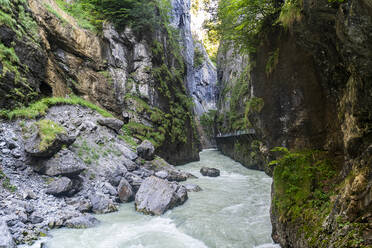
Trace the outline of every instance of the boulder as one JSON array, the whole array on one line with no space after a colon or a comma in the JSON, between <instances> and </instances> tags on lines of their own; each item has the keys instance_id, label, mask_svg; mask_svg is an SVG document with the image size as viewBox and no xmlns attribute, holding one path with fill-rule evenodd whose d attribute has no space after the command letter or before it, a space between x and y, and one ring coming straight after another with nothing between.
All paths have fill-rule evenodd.
<instances>
[{"instance_id":1,"label":"boulder","mask_svg":"<svg viewBox=\"0 0 372 248\"><path fill-rule=\"evenodd\" d=\"M200 170L200 172L203 176L216 177L220 176L220 172L219 170L214 168L202 167Z\"/></svg>"},{"instance_id":2,"label":"boulder","mask_svg":"<svg viewBox=\"0 0 372 248\"><path fill-rule=\"evenodd\" d=\"M36 166L34 166L34 170L46 175L51 176L62 176L73 177L78 175L86 169L84 162L68 149L64 149L59 152L52 158L41 162Z\"/></svg>"},{"instance_id":3,"label":"boulder","mask_svg":"<svg viewBox=\"0 0 372 248\"><path fill-rule=\"evenodd\" d=\"M0 247L3 248L16 248L16 246L11 234L7 225L5 221L1 220L0 221Z\"/></svg>"},{"instance_id":4,"label":"boulder","mask_svg":"<svg viewBox=\"0 0 372 248\"><path fill-rule=\"evenodd\" d=\"M169 182L160 178L152 176L145 179L139 189L135 197L135 204L137 212L142 212L146 214L156 215L160 215L169 209L182 204L188 199L187 192L185 187L174 182Z\"/></svg>"},{"instance_id":5,"label":"boulder","mask_svg":"<svg viewBox=\"0 0 372 248\"><path fill-rule=\"evenodd\" d=\"M146 140L145 140L138 146L137 147L137 152L138 156L142 157L144 159L149 160L153 160L155 157L155 149L153 145L150 141Z\"/></svg>"},{"instance_id":6,"label":"boulder","mask_svg":"<svg viewBox=\"0 0 372 248\"><path fill-rule=\"evenodd\" d=\"M92 215L88 214L77 217L73 218L72 218L66 221L64 225L69 228L82 229L93 227L100 223L101 222Z\"/></svg>"},{"instance_id":7,"label":"boulder","mask_svg":"<svg viewBox=\"0 0 372 248\"><path fill-rule=\"evenodd\" d=\"M156 176L162 179L167 179L168 175L168 172L166 170L162 170L157 172L156 171L155 176Z\"/></svg>"},{"instance_id":8,"label":"boulder","mask_svg":"<svg viewBox=\"0 0 372 248\"><path fill-rule=\"evenodd\" d=\"M120 202L129 202L133 197L133 191L132 187L129 183L125 178L122 178L119 185L117 189L119 197Z\"/></svg>"},{"instance_id":9,"label":"boulder","mask_svg":"<svg viewBox=\"0 0 372 248\"><path fill-rule=\"evenodd\" d=\"M131 172L137 169L138 167L138 165L136 163L129 159L125 158L124 157L123 163L129 172Z\"/></svg>"},{"instance_id":10,"label":"boulder","mask_svg":"<svg viewBox=\"0 0 372 248\"><path fill-rule=\"evenodd\" d=\"M58 179L57 179L51 183L49 185L47 189L46 193L49 194L56 196L61 196L68 195L70 191L72 191L74 185L72 180L66 177L62 177Z\"/></svg>"},{"instance_id":11,"label":"boulder","mask_svg":"<svg viewBox=\"0 0 372 248\"><path fill-rule=\"evenodd\" d=\"M46 158L52 157L55 154L64 146L68 147L69 146L76 140L76 136L69 136L65 134L61 133L56 135L55 139L51 142L49 146L46 147L41 149L40 144L41 140L38 133L34 132L29 138L25 140L25 150L29 155L33 157Z\"/></svg>"},{"instance_id":12,"label":"boulder","mask_svg":"<svg viewBox=\"0 0 372 248\"><path fill-rule=\"evenodd\" d=\"M137 192L143 181L143 179L137 175L136 175L132 173L128 172L125 176L125 177L132 187L134 192Z\"/></svg>"},{"instance_id":13,"label":"boulder","mask_svg":"<svg viewBox=\"0 0 372 248\"><path fill-rule=\"evenodd\" d=\"M168 177L166 178L170 181L175 181L177 182L186 181L188 177L188 174L187 173L176 170L169 170L168 173Z\"/></svg>"},{"instance_id":14,"label":"boulder","mask_svg":"<svg viewBox=\"0 0 372 248\"><path fill-rule=\"evenodd\" d=\"M111 199L107 196L103 194L99 193L95 193L95 194L89 196L89 199L92 205L92 211L97 214L108 213L112 212L117 211L117 207L116 207Z\"/></svg>"},{"instance_id":15,"label":"boulder","mask_svg":"<svg viewBox=\"0 0 372 248\"><path fill-rule=\"evenodd\" d=\"M43 222L44 220L44 218L43 218L36 213L35 212L31 214L28 220L33 224L38 224Z\"/></svg>"},{"instance_id":16,"label":"boulder","mask_svg":"<svg viewBox=\"0 0 372 248\"><path fill-rule=\"evenodd\" d=\"M99 118L98 120L97 118L97 123L103 126L105 126L113 130L117 133L119 133L124 124L124 122L118 119L114 118Z\"/></svg>"},{"instance_id":17,"label":"boulder","mask_svg":"<svg viewBox=\"0 0 372 248\"><path fill-rule=\"evenodd\" d=\"M185 185L184 185L187 191L190 192L197 192L202 191L202 188L199 186L195 184L187 184Z\"/></svg>"},{"instance_id":18,"label":"boulder","mask_svg":"<svg viewBox=\"0 0 372 248\"><path fill-rule=\"evenodd\" d=\"M138 157L137 153L133 152L130 148L127 147L126 143L117 143L119 142L115 143L114 148L115 148L119 151L120 151L123 156L128 159L132 161L135 161Z\"/></svg>"}]
</instances>

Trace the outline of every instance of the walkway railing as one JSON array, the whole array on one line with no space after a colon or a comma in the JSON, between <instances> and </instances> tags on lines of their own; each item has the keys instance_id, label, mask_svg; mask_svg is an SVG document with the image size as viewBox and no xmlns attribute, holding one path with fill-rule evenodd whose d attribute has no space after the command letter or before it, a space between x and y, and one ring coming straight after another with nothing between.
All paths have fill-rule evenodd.
<instances>
[{"instance_id":1,"label":"walkway railing","mask_svg":"<svg viewBox=\"0 0 372 248\"><path fill-rule=\"evenodd\" d=\"M238 136L245 135L251 135L256 133L255 130L256 129L248 129L246 130L241 130L229 133L221 134L222 133L218 134L217 134L216 138L222 138Z\"/></svg>"}]
</instances>

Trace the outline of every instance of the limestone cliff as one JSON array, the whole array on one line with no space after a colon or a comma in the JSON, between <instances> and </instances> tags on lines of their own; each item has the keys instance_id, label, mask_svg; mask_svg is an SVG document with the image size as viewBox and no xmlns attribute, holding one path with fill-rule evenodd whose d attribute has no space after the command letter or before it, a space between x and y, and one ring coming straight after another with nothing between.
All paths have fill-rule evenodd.
<instances>
[{"instance_id":1,"label":"limestone cliff","mask_svg":"<svg viewBox=\"0 0 372 248\"><path fill-rule=\"evenodd\" d=\"M10 18L0 20L1 44L7 50L1 52L2 61L0 82L1 96L1 108L8 109L27 104L44 96L63 96L75 94L103 107L127 122L126 130L140 140L148 138L157 146L157 153L172 163L178 164L198 159L199 144L197 134L193 122L192 106L188 96L187 85L188 76L188 56L182 56L181 49L177 47L166 29L138 37L128 28L118 32L110 23L105 23L101 34L85 29L59 4L52 0L10 1L8 6L1 6L1 15Z\"/></svg>"},{"instance_id":2,"label":"limestone cliff","mask_svg":"<svg viewBox=\"0 0 372 248\"><path fill-rule=\"evenodd\" d=\"M278 153L268 151L275 147L286 147L293 151L277 161L273 174L274 179L272 209L273 238L284 247L367 247L372 244L371 230L371 128L372 80L371 76L372 50L371 24L372 16L370 1L346 1L342 3L333 3L323 0L307 1L299 1L299 14L286 29L276 23L277 15L268 18L259 36L260 43L255 54L245 58L240 55L232 56L228 47L220 51L219 74L220 83L219 110L217 121L217 130L225 134L254 127L255 134L218 139L218 145L224 153L235 158L250 167L258 163L271 161ZM310 158L303 154L312 154Z\"/></svg>"}]
</instances>

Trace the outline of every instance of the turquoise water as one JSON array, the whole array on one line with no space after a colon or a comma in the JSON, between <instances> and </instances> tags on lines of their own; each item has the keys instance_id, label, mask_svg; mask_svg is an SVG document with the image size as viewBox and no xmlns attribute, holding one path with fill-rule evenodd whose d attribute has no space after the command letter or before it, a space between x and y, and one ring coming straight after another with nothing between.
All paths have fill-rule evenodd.
<instances>
[{"instance_id":1,"label":"turquoise water","mask_svg":"<svg viewBox=\"0 0 372 248\"><path fill-rule=\"evenodd\" d=\"M135 212L133 203L123 204L118 212L97 217L103 222L95 228L81 230L61 229L52 231L53 238L47 241L48 248L174 248L250 248L256 247L263 248L280 247L271 243L271 225L269 215L270 200L271 178L261 172L247 169L238 163L214 150L206 150L200 153L201 158L199 162L190 163L178 168L190 172L199 177L198 179L190 179L186 183L198 184L204 191L189 193L189 200L183 205L174 209L159 217L148 216ZM216 178L202 177L199 172L202 166L214 167L221 170L221 176Z\"/></svg>"}]
</instances>

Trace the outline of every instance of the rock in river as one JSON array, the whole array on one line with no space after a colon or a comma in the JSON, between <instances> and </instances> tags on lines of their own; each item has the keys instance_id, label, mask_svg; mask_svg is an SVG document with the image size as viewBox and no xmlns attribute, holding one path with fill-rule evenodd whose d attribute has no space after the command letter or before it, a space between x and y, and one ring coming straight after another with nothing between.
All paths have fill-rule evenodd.
<instances>
[{"instance_id":1,"label":"rock in river","mask_svg":"<svg viewBox=\"0 0 372 248\"><path fill-rule=\"evenodd\" d=\"M214 168L202 167L200 170L200 172L203 176L216 177L220 176L220 172L219 170Z\"/></svg>"},{"instance_id":2,"label":"rock in river","mask_svg":"<svg viewBox=\"0 0 372 248\"><path fill-rule=\"evenodd\" d=\"M92 227L100 223L100 221L96 219L93 215L87 214L85 215L73 218L70 219L65 222L65 226L69 228L83 229Z\"/></svg>"},{"instance_id":3,"label":"rock in river","mask_svg":"<svg viewBox=\"0 0 372 248\"><path fill-rule=\"evenodd\" d=\"M187 192L185 187L174 182L169 182L160 178L152 176L145 179L141 185L135 197L135 203L137 211L142 212L146 214L156 215L160 215L169 209L182 204L188 199Z\"/></svg>"}]
</instances>

